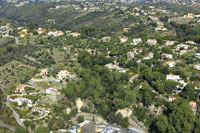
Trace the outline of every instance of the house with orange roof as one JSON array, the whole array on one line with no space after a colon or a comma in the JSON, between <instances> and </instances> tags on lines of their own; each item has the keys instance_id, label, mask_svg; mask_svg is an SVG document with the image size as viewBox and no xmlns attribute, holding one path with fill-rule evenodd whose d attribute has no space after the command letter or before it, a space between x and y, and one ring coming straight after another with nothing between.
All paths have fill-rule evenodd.
<instances>
[{"instance_id":1,"label":"house with orange roof","mask_svg":"<svg viewBox=\"0 0 200 133\"><path fill-rule=\"evenodd\" d=\"M70 35L74 37L76 37L80 36L80 33L75 32L70 34Z\"/></svg>"},{"instance_id":2,"label":"house with orange roof","mask_svg":"<svg viewBox=\"0 0 200 133\"><path fill-rule=\"evenodd\" d=\"M177 99L179 97L177 96L170 96L169 95L168 100L171 102Z\"/></svg>"},{"instance_id":3,"label":"house with orange roof","mask_svg":"<svg viewBox=\"0 0 200 133\"><path fill-rule=\"evenodd\" d=\"M162 53L161 55L161 59L172 59L173 57L173 55L172 54Z\"/></svg>"},{"instance_id":4,"label":"house with orange roof","mask_svg":"<svg viewBox=\"0 0 200 133\"><path fill-rule=\"evenodd\" d=\"M16 91L21 93L25 91L25 86L27 85L21 84L16 87Z\"/></svg>"},{"instance_id":5,"label":"house with orange roof","mask_svg":"<svg viewBox=\"0 0 200 133\"><path fill-rule=\"evenodd\" d=\"M41 28L38 28L37 30L38 34L42 34L46 32L46 30Z\"/></svg>"}]
</instances>

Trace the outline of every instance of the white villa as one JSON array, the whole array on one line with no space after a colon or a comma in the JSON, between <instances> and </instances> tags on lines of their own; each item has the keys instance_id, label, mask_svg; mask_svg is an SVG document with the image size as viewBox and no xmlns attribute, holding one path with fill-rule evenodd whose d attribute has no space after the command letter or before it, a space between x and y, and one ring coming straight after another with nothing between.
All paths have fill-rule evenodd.
<instances>
[{"instance_id":1,"label":"white villa","mask_svg":"<svg viewBox=\"0 0 200 133\"><path fill-rule=\"evenodd\" d=\"M173 57L173 55L171 54L164 53L162 54L161 55L161 59L172 59Z\"/></svg>"},{"instance_id":2,"label":"white villa","mask_svg":"<svg viewBox=\"0 0 200 133\"><path fill-rule=\"evenodd\" d=\"M171 102L177 99L179 97L177 96L170 96L169 95L168 100Z\"/></svg>"},{"instance_id":3,"label":"white villa","mask_svg":"<svg viewBox=\"0 0 200 133\"><path fill-rule=\"evenodd\" d=\"M128 39L127 37L120 37L120 41L121 43L125 43Z\"/></svg>"},{"instance_id":4,"label":"white villa","mask_svg":"<svg viewBox=\"0 0 200 133\"><path fill-rule=\"evenodd\" d=\"M196 45L197 43L193 41L189 40L185 42L187 44Z\"/></svg>"},{"instance_id":5,"label":"white villa","mask_svg":"<svg viewBox=\"0 0 200 133\"><path fill-rule=\"evenodd\" d=\"M173 61L166 61L168 62L164 63L170 67L174 67L176 63Z\"/></svg>"},{"instance_id":6,"label":"white villa","mask_svg":"<svg viewBox=\"0 0 200 133\"><path fill-rule=\"evenodd\" d=\"M140 38L136 38L132 40L134 41L130 44L132 45L136 45L140 43L142 43L142 39Z\"/></svg>"},{"instance_id":7,"label":"white villa","mask_svg":"<svg viewBox=\"0 0 200 133\"><path fill-rule=\"evenodd\" d=\"M146 43L150 45L156 45L157 44L157 40L155 39L147 39L147 42Z\"/></svg>"},{"instance_id":8,"label":"white villa","mask_svg":"<svg viewBox=\"0 0 200 133\"><path fill-rule=\"evenodd\" d=\"M62 31L58 31L52 32L54 31L49 31L47 35L50 36L54 36L55 37L60 36L64 34Z\"/></svg>"},{"instance_id":9,"label":"white villa","mask_svg":"<svg viewBox=\"0 0 200 133\"><path fill-rule=\"evenodd\" d=\"M166 46L170 46L174 45L176 41L166 41L164 45Z\"/></svg>"},{"instance_id":10,"label":"white villa","mask_svg":"<svg viewBox=\"0 0 200 133\"><path fill-rule=\"evenodd\" d=\"M195 66L194 64L194 68L198 70L200 70L200 64L196 64Z\"/></svg>"},{"instance_id":11,"label":"white villa","mask_svg":"<svg viewBox=\"0 0 200 133\"><path fill-rule=\"evenodd\" d=\"M170 74L166 76L166 80L170 80L174 81L178 82L176 81L181 80L180 75L176 75Z\"/></svg>"},{"instance_id":12,"label":"white villa","mask_svg":"<svg viewBox=\"0 0 200 133\"><path fill-rule=\"evenodd\" d=\"M178 82L183 86L177 85L176 88L179 89L179 88L182 89L188 84L183 80L181 79L180 75L176 75L171 74L167 75L166 76L166 80L170 80ZM181 91L176 91L179 92Z\"/></svg>"},{"instance_id":13,"label":"white villa","mask_svg":"<svg viewBox=\"0 0 200 133\"><path fill-rule=\"evenodd\" d=\"M108 37L103 37L101 40L104 42L109 42L111 39L111 37L107 36Z\"/></svg>"},{"instance_id":14,"label":"white villa","mask_svg":"<svg viewBox=\"0 0 200 133\"><path fill-rule=\"evenodd\" d=\"M57 75L58 79L61 80L62 80L70 76L71 75L69 71L65 70L61 70Z\"/></svg>"},{"instance_id":15,"label":"white villa","mask_svg":"<svg viewBox=\"0 0 200 133\"><path fill-rule=\"evenodd\" d=\"M59 95L61 93L57 90L59 89L55 86L51 87L47 89L46 88L46 93L49 94L55 95Z\"/></svg>"},{"instance_id":16,"label":"white villa","mask_svg":"<svg viewBox=\"0 0 200 133\"><path fill-rule=\"evenodd\" d=\"M46 69L42 69L40 73L40 76L45 76L49 74L49 71L47 67Z\"/></svg>"},{"instance_id":17,"label":"white villa","mask_svg":"<svg viewBox=\"0 0 200 133\"><path fill-rule=\"evenodd\" d=\"M10 100L11 102L15 102L19 105L17 106L21 106L24 102L25 104L26 102L28 107L32 107L32 101L31 100L26 98L19 97L17 98L13 99L15 100L11 99Z\"/></svg>"},{"instance_id":18,"label":"white villa","mask_svg":"<svg viewBox=\"0 0 200 133\"><path fill-rule=\"evenodd\" d=\"M195 53L194 56L196 58L200 58L200 53Z\"/></svg>"},{"instance_id":19,"label":"white villa","mask_svg":"<svg viewBox=\"0 0 200 133\"><path fill-rule=\"evenodd\" d=\"M105 65L108 69L112 70L116 70L120 72L121 73L126 73L127 70L124 68L122 68L115 64L109 63L111 64L107 64Z\"/></svg>"},{"instance_id":20,"label":"white villa","mask_svg":"<svg viewBox=\"0 0 200 133\"><path fill-rule=\"evenodd\" d=\"M151 51L147 56L142 59L147 60L148 60L152 58L153 58L153 53Z\"/></svg>"}]
</instances>

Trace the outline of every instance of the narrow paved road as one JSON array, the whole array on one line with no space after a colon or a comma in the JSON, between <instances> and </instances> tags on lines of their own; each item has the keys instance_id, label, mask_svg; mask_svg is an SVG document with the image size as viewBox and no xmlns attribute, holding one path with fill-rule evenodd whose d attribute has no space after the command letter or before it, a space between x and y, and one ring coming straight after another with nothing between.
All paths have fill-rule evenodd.
<instances>
[{"instance_id":1,"label":"narrow paved road","mask_svg":"<svg viewBox=\"0 0 200 133\"><path fill-rule=\"evenodd\" d=\"M9 99L7 97L6 106L11 109L13 113L12 114L15 118L18 124L21 126L25 128L25 125L24 124L19 117L19 116L14 109L10 106Z\"/></svg>"},{"instance_id":2,"label":"narrow paved road","mask_svg":"<svg viewBox=\"0 0 200 133\"><path fill-rule=\"evenodd\" d=\"M0 126L5 127L15 132L15 128L14 128L11 126L0 122Z\"/></svg>"}]
</instances>

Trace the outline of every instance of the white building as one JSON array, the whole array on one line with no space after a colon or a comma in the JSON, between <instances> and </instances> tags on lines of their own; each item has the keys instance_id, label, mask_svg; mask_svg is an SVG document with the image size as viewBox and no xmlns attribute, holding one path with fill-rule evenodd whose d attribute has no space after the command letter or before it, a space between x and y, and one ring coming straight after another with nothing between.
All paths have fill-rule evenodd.
<instances>
[{"instance_id":1,"label":"white building","mask_svg":"<svg viewBox=\"0 0 200 133\"><path fill-rule=\"evenodd\" d=\"M17 102L18 106L20 106L24 103L26 103L28 107L32 107L32 101L31 100L26 98L25 98L20 97L16 98L13 100L10 99L10 101L15 102Z\"/></svg>"},{"instance_id":2,"label":"white building","mask_svg":"<svg viewBox=\"0 0 200 133\"><path fill-rule=\"evenodd\" d=\"M196 64L195 66L194 64L194 68L198 70L200 70L200 64Z\"/></svg>"},{"instance_id":3,"label":"white building","mask_svg":"<svg viewBox=\"0 0 200 133\"><path fill-rule=\"evenodd\" d=\"M168 100L171 102L177 99L179 97L177 96L170 96L169 95Z\"/></svg>"},{"instance_id":4,"label":"white building","mask_svg":"<svg viewBox=\"0 0 200 133\"><path fill-rule=\"evenodd\" d=\"M147 56L142 59L147 60L148 60L152 58L153 58L153 53L151 51Z\"/></svg>"},{"instance_id":5,"label":"white building","mask_svg":"<svg viewBox=\"0 0 200 133\"><path fill-rule=\"evenodd\" d=\"M166 46L170 46L174 45L176 41L166 41L164 45Z\"/></svg>"},{"instance_id":6,"label":"white building","mask_svg":"<svg viewBox=\"0 0 200 133\"><path fill-rule=\"evenodd\" d=\"M57 90L59 89L55 86L51 87L47 89L46 88L46 93L49 94L55 95L59 95L61 93Z\"/></svg>"},{"instance_id":7,"label":"white building","mask_svg":"<svg viewBox=\"0 0 200 133\"><path fill-rule=\"evenodd\" d=\"M47 76L49 73L49 69L47 67L46 69L42 69L40 73L40 76Z\"/></svg>"},{"instance_id":8,"label":"white building","mask_svg":"<svg viewBox=\"0 0 200 133\"><path fill-rule=\"evenodd\" d=\"M127 69L123 68L120 67L114 64L110 63L111 64L107 64L104 66L111 70L116 70L120 72L121 73L126 73Z\"/></svg>"},{"instance_id":9,"label":"white building","mask_svg":"<svg viewBox=\"0 0 200 133\"><path fill-rule=\"evenodd\" d=\"M70 34L71 36L76 37L80 36L82 34L75 32L74 32Z\"/></svg>"},{"instance_id":10,"label":"white building","mask_svg":"<svg viewBox=\"0 0 200 133\"><path fill-rule=\"evenodd\" d=\"M197 102L195 101L190 101L189 105L191 106L193 110L197 108Z\"/></svg>"},{"instance_id":11,"label":"white building","mask_svg":"<svg viewBox=\"0 0 200 133\"><path fill-rule=\"evenodd\" d=\"M188 45L182 44L178 44L176 47L176 51L183 50L188 50L190 46Z\"/></svg>"},{"instance_id":12,"label":"white building","mask_svg":"<svg viewBox=\"0 0 200 133\"><path fill-rule=\"evenodd\" d=\"M104 42L109 42L111 39L111 37L107 36L108 37L103 37L101 40Z\"/></svg>"},{"instance_id":13,"label":"white building","mask_svg":"<svg viewBox=\"0 0 200 133\"><path fill-rule=\"evenodd\" d=\"M134 58L135 52L127 52L127 57L130 58Z\"/></svg>"},{"instance_id":14,"label":"white building","mask_svg":"<svg viewBox=\"0 0 200 133\"><path fill-rule=\"evenodd\" d=\"M132 45L136 45L140 43L142 43L142 39L140 38L136 38L132 40L134 41L130 44Z\"/></svg>"},{"instance_id":15,"label":"white building","mask_svg":"<svg viewBox=\"0 0 200 133\"><path fill-rule=\"evenodd\" d=\"M42 34L47 30L40 28L38 28L37 30L38 34Z\"/></svg>"},{"instance_id":16,"label":"white building","mask_svg":"<svg viewBox=\"0 0 200 133\"><path fill-rule=\"evenodd\" d=\"M195 45L198 44L193 41L189 40L184 43L188 44Z\"/></svg>"},{"instance_id":17,"label":"white building","mask_svg":"<svg viewBox=\"0 0 200 133\"><path fill-rule=\"evenodd\" d=\"M156 45L157 44L157 40L155 39L147 39L147 44L152 45Z\"/></svg>"},{"instance_id":18,"label":"white building","mask_svg":"<svg viewBox=\"0 0 200 133\"><path fill-rule=\"evenodd\" d=\"M128 39L127 37L120 37L120 41L121 43L125 43Z\"/></svg>"},{"instance_id":19,"label":"white building","mask_svg":"<svg viewBox=\"0 0 200 133\"><path fill-rule=\"evenodd\" d=\"M172 59L173 57L173 55L171 54L164 53L162 54L161 55L161 59Z\"/></svg>"},{"instance_id":20,"label":"white building","mask_svg":"<svg viewBox=\"0 0 200 133\"><path fill-rule=\"evenodd\" d=\"M61 70L57 75L59 80L62 80L70 76L71 75L70 72L69 72L66 70Z\"/></svg>"},{"instance_id":21,"label":"white building","mask_svg":"<svg viewBox=\"0 0 200 133\"><path fill-rule=\"evenodd\" d=\"M166 76L166 80L170 80L174 81L178 82L176 81L181 80L180 75L176 75L170 74Z\"/></svg>"},{"instance_id":22,"label":"white building","mask_svg":"<svg viewBox=\"0 0 200 133\"><path fill-rule=\"evenodd\" d=\"M173 61L166 61L168 62L164 63L170 67L174 67L175 66L175 62Z\"/></svg>"},{"instance_id":23,"label":"white building","mask_svg":"<svg viewBox=\"0 0 200 133\"><path fill-rule=\"evenodd\" d=\"M200 58L200 53L195 53L194 56L196 58Z\"/></svg>"},{"instance_id":24,"label":"white building","mask_svg":"<svg viewBox=\"0 0 200 133\"><path fill-rule=\"evenodd\" d=\"M55 37L60 36L64 34L62 31L58 31L52 32L54 31L50 31L46 34L49 36L54 36Z\"/></svg>"}]
</instances>

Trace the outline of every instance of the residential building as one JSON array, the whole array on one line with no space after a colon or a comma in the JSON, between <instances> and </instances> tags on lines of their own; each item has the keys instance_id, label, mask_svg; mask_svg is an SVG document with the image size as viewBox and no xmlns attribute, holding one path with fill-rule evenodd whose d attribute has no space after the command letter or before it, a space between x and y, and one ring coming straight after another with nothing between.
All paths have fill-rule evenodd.
<instances>
[{"instance_id":1,"label":"residential building","mask_svg":"<svg viewBox=\"0 0 200 133\"><path fill-rule=\"evenodd\" d=\"M172 54L162 53L161 55L161 59L172 59L173 57L173 55Z\"/></svg>"},{"instance_id":2,"label":"residential building","mask_svg":"<svg viewBox=\"0 0 200 133\"><path fill-rule=\"evenodd\" d=\"M61 93L57 90L59 89L55 86L51 87L47 89L46 88L46 93L49 94L55 95L59 95Z\"/></svg>"},{"instance_id":3,"label":"residential building","mask_svg":"<svg viewBox=\"0 0 200 133\"><path fill-rule=\"evenodd\" d=\"M109 69L112 70L116 70L122 73L126 73L127 69L123 68L120 67L114 64L111 63L109 64L104 65Z\"/></svg>"},{"instance_id":4,"label":"residential building","mask_svg":"<svg viewBox=\"0 0 200 133\"><path fill-rule=\"evenodd\" d=\"M200 70L200 64L196 64L195 66L194 64L194 68L198 70Z\"/></svg>"},{"instance_id":5,"label":"residential building","mask_svg":"<svg viewBox=\"0 0 200 133\"><path fill-rule=\"evenodd\" d=\"M38 28L37 30L38 34L42 34L46 32L46 30L41 28Z\"/></svg>"},{"instance_id":6,"label":"residential building","mask_svg":"<svg viewBox=\"0 0 200 133\"><path fill-rule=\"evenodd\" d=\"M62 80L70 76L71 75L70 72L69 72L66 70L61 70L57 75L58 79L61 80Z\"/></svg>"},{"instance_id":7,"label":"residential building","mask_svg":"<svg viewBox=\"0 0 200 133\"><path fill-rule=\"evenodd\" d=\"M128 58L134 58L135 52L128 52L127 55Z\"/></svg>"},{"instance_id":8,"label":"residential building","mask_svg":"<svg viewBox=\"0 0 200 133\"><path fill-rule=\"evenodd\" d=\"M181 80L180 75L176 75L170 74L166 76L166 80L170 80L175 81Z\"/></svg>"},{"instance_id":9,"label":"residential building","mask_svg":"<svg viewBox=\"0 0 200 133\"><path fill-rule=\"evenodd\" d=\"M134 41L130 44L132 45L136 45L140 43L142 43L142 39L140 38L136 38L132 40Z\"/></svg>"},{"instance_id":10,"label":"residential building","mask_svg":"<svg viewBox=\"0 0 200 133\"><path fill-rule=\"evenodd\" d=\"M153 58L153 53L151 51L147 56L142 59L147 60L148 60L152 58Z\"/></svg>"},{"instance_id":11,"label":"residential building","mask_svg":"<svg viewBox=\"0 0 200 133\"><path fill-rule=\"evenodd\" d=\"M193 41L189 40L185 42L187 44L196 45L197 43Z\"/></svg>"},{"instance_id":12,"label":"residential building","mask_svg":"<svg viewBox=\"0 0 200 133\"><path fill-rule=\"evenodd\" d=\"M200 53L195 53L194 56L196 58L200 58Z\"/></svg>"},{"instance_id":13,"label":"residential building","mask_svg":"<svg viewBox=\"0 0 200 133\"><path fill-rule=\"evenodd\" d=\"M42 115L44 111L44 108L38 107L33 107L31 111L33 113L34 112L38 112L40 116L41 115Z\"/></svg>"},{"instance_id":14,"label":"residential building","mask_svg":"<svg viewBox=\"0 0 200 133\"><path fill-rule=\"evenodd\" d=\"M21 84L16 87L16 91L22 93L25 91L25 86L27 85Z\"/></svg>"},{"instance_id":15,"label":"residential building","mask_svg":"<svg viewBox=\"0 0 200 133\"><path fill-rule=\"evenodd\" d=\"M173 61L166 61L168 62L164 63L170 67L174 67L176 63Z\"/></svg>"},{"instance_id":16,"label":"residential building","mask_svg":"<svg viewBox=\"0 0 200 133\"><path fill-rule=\"evenodd\" d=\"M179 97L177 96L170 96L169 95L168 100L171 102L177 99Z\"/></svg>"},{"instance_id":17,"label":"residential building","mask_svg":"<svg viewBox=\"0 0 200 133\"><path fill-rule=\"evenodd\" d=\"M58 31L52 32L54 31L50 31L46 34L49 36L54 36L55 37L60 36L64 34L62 31Z\"/></svg>"},{"instance_id":18,"label":"residential building","mask_svg":"<svg viewBox=\"0 0 200 133\"><path fill-rule=\"evenodd\" d=\"M183 44L179 44L177 45L175 50L177 51L184 50L188 50L190 46L188 45Z\"/></svg>"},{"instance_id":19,"label":"residential building","mask_svg":"<svg viewBox=\"0 0 200 133\"><path fill-rule=\"evenodd\" d=\"M153 21L158 21L158 17L152 16L148 16L148 20L149 19Z\"/></svg>"},{"instance_id":20,"label":"residential building","mask_svg":"<svg viewBox=\"0 0 200 133\"><path fill-rule=\"evenodd\" d=\"M191 109L196 109L197 107L197 102L195 101L190 101L189 105L193 108Z\"/></svg>"},{"instance_id":21,"label":"residential building","mask_svg":"<svg viewBox=\"0 0 200 133\"><path fill-rule=\"evenodd\" d=\"M128 32L130 29L131 28L123 28L123 32Z\"/></svg>"},{"instance_id":22,"label":"residential building","mask_svg":"<svg viewBox=\"0 0 200 133\"><path fill-rule=\"evenodd\" d=\"M108 37L103 37L101 40L104 42L109 42L111 39L111 37L107 36Z\"/></svg>"},{"instance_id":23,"label":"residential building","mask_svg":"<svg viewBox=\"0 0 200 133\"><path fill-rule=\"evenodd\" d=\"M46 69L42 69L40 73L40 76L47 76L49 73L49 69L47 67Z\"/></svg>"},{"instance_id":24,"label":"residential building","mask_svg":"<svg viewBox=\"0 0 200 133\"><path fill-rule=\"evenodd\" d=\"M166 41L164 45L166 46L170 46L174 45L176 41Z\"/></svg>"},{"instance_id":25,"label":"residential building","mask_svg":"<svg viewBox=\"0 0 200 133\"><path fill-rule=\"evenodd\" d=\"M121 43L125 43L128 39L127 37L120 37L120 41Z\"/></svg>"},{"instance_id":26,"label":"residential building","mask_svg":"<svg viewBox=\"0 0 200 133\"><path fill-rule=\"evenodd\" d=\"M13 99L15 100L10 99L10 101L15 102L19 105L17 106L20 106L24 103L28 104L27 105L27 107L32 107L32 101L31 100L26 98L19 97L17 98Z\"/></svg>"},{"instance_id":27,"label":"residential building","mask_svg":"<svg viewBox=\"0 0 200 133\"><path fill-rule=\"evenodd\" d=\"M146 43L150 45L156 45L157 44L157 40L155 39L147 39L147 42Z\"/></svg>"},{"instance_id":28,"label":"residential building","mask_svg":"<svg viewBox=\"0 0 200 133\"><path fill-rule=\"evenodd\" d=\"M70 35L74 37L77 37L81 35L80 33L75 32L70 34Z\"/></svg>"}]
</instances>

